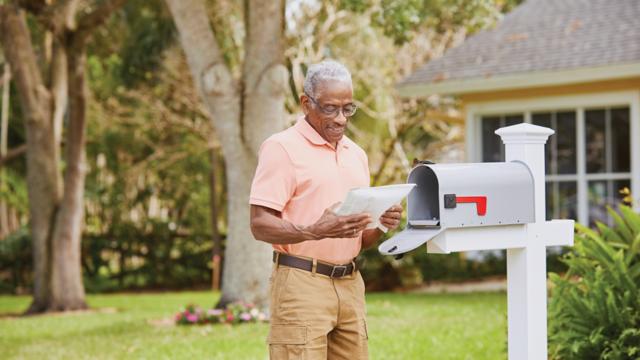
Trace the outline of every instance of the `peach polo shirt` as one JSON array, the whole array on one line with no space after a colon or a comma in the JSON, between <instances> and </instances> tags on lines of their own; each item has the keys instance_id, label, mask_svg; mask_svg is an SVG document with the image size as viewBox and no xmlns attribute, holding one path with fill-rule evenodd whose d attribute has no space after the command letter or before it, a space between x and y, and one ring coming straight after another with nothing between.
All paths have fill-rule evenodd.
<instances>
[{"instance_id":1,"label":"peach polo shirt","mask_svg":"<svg viewBox=\"0 0 640 360\"><path fill-rule=\"evenodd\" d=\"M251 188L250 204L267 207L281 212L282 218L294 224L304 226L313 224L320 218L326 208L343 200L348 191L353 188L369 186L369 173L367 156L363 149L345 136L341 139L336 148L325 140L321 136L304 118L300 118L295 125L268 138L262 145L259 152L258 164ZM349 263L361 250L361 234L353 238L327 238L286 245L272 245L276 251L294 255L308 257L336 264Z\"/></svg>"}]
</instances>

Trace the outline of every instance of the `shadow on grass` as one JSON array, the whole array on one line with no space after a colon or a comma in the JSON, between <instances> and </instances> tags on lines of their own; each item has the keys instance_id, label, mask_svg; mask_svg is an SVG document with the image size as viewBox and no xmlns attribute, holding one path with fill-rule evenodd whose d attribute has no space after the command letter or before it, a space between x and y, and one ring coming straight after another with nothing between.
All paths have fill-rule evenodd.
<instances>
[{"instance_id":1,"label":"shadow on grass","mask_svg":"<svg viewBox=\"0 0 640 360\"><path fill-rule=\"evenodd\" d=\"M81 310L64 311L54 312L33 313L19 312L10 312L0 313L0 320L5 319L18 319L37 318L58 317L75 316L82 315L105 314L111 314L118 313L124 310L112 307L102 307L100 308L92 308Z\"/></svg>"}]
</instances>

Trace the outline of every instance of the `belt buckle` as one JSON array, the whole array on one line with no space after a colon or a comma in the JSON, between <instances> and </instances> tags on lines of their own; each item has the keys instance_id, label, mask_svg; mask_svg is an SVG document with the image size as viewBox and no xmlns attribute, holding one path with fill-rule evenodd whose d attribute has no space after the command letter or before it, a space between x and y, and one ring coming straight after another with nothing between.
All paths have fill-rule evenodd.
<instances>
[{"instance_id":1,"label":"belt buckle","mask_svg":"<svg viewBox=\"0 0 640 360\"><path fill-rule=\"evenodd\" d=\"M347 266L345 265L338 265L334 266L331 272L330 277L333 278L342 277L346 275L347 270ZM335 276L337 275L336 272L337 269L342 270L341 274L339 276Z\"/></svg>"}]
</instances>

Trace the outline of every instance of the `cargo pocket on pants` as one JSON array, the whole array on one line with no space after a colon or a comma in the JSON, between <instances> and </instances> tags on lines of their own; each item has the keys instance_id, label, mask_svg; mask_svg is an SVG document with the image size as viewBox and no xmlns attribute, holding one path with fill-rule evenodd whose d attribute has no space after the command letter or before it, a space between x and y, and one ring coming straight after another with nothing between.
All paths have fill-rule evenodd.
<instances>
[{"instance_id":1,"label":"cargo pocket on pants","mask_svg":"<svg viewBox=\"0 0 640 360\"><path fill-rule=\"evenodd\" d=\"M270 330L267 340L269 348L270 359L275 360L306 359L306 355L305 346L307 342L307 328L305 325L291 324L272 324Z\"/></svg>"},{"instance_id":2,"label":"cargo pocket on pants","mask_svg":"<svg viewBox=\"0 0 640 360\"><path fill-rule=\"evenodd\" d=\"M359 321L359 333L364 339L368 339L368 331L367 329L366 320L362 319L360 320Z\"/></svg>"}]
</instances>

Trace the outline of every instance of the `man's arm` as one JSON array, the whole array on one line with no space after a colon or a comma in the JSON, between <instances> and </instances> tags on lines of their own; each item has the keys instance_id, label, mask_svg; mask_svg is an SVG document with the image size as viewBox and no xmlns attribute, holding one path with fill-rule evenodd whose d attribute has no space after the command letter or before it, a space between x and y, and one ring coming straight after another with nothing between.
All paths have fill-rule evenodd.
<instances>
[{"instance_id":1,"label":"man's arm","mask_svg":"<svg viewBox=\"0 0 640 360\"><path fill-rule=\"evenodd\" d=\"M309 240L317 240L325 238L346 238L353 237L361 231L372 221L368 214L358 214L346 216L337 216L330 208L325 210L323 214L317 222L309 226L303 226L297 225L282 219L280 212L266 207L251 204L250 215L251 230L256 239L273 244L290 244L297 243Z\"/></svg>"},{"instance_id":2,"label":"man's arm","mask_svg":"<svg viewBox=\"0 0 640 360\"><path fill-rule=\"evenodd\" d=\"M400 205L395 205L390 208L381 216L380 221L381 224L390 230L394 230L399 226L403 209ZM364 231L362 235L362 248L366 249L376 244L381 237L384 233L377 228L373 229L369 229Z\"/></svg>"}]
</instances>

